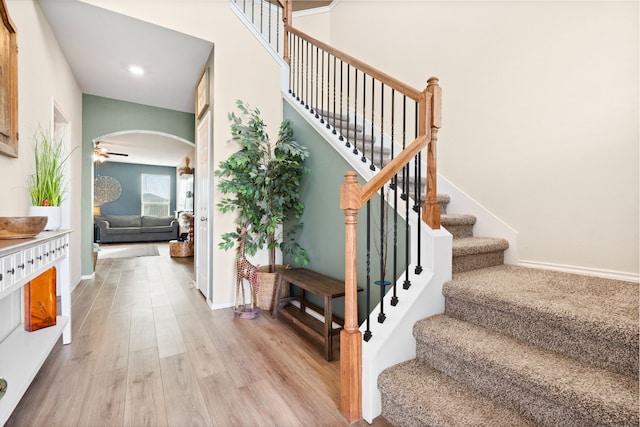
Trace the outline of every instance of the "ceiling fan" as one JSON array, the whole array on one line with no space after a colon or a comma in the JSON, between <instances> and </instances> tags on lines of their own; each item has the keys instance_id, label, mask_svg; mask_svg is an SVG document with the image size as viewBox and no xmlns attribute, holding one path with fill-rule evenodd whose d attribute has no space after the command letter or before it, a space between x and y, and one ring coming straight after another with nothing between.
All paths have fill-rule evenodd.
<instances>
[{"instance_id":1,"label":"ceiling fan","mask_svg":"<svg viewBox=\"0 0 640 427\"><path fill-rule=\"evenodd\" d=\"M93 151L93 161L102 163L108 159L111 155L124 156L128 156L128 154L124 153L111 152L106 147L100 147L100 141L95 143Z\"/></svg>"}]
</instances>

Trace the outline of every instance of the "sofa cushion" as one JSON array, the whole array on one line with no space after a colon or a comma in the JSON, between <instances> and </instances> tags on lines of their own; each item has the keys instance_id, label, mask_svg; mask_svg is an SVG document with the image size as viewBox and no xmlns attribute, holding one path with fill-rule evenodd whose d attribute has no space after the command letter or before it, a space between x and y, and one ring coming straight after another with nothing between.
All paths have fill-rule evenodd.
<instances>
[{"instance_id":1,"label":"sofa cushion","mask_svg":"<svg viewBox=\"0 0 640 427\"><path fill-rule=\"evenodd\" d=\"M141 217L138 215L106 215L103 217L107 222L108 220L110 228L141 227Z\"/></svg>"},{"instance_id":2,"label":"sofa cushion","mask_svg":"<svg viewBox=\"0 0 640 427\"><path fill-rule=\"evenodd\" d=\"M162 217L158 216L142 216L141 224L144 228L148 227L169 226L171 225L171 223L175 218L171 216L166 216Z\"/></svg>"},{"instance_id":3,"label":"sofa cushion","mask_svg":"<svg viewBox=\"0 0 640 427\"><path fill-rule=\"evenodd\" d=\"M110 228L106 228L106 233L110 235L132 234L140 234L141 230L139 227L108 227Z\"/></svg>"},{"instance_id":4,"label":"sofa cushion","mask_svg":"<svg viewBox=\"0 0 640 427\"><path fill-rule=\"evenodd\" d=\"M146 233L163 233L172 232L173 227L171 226L157 226L153 227L142 227L139 232Z\"/></svg>"}]
</instances>

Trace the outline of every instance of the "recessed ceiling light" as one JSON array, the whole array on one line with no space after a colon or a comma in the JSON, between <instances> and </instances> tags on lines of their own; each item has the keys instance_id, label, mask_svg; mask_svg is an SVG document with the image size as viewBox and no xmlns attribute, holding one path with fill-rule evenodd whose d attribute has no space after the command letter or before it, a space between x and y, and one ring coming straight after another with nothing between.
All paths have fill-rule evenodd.
<instances>
[{"instance_id":1,"label":"recessed ceiling light","mask_svg":"<svg viewBox=\"0 0 640 427\"><path fill-rule=\"evenodd\" d=\"M144 73L144 69L141 67L136 65L133 65L129 66L129 70L132 74L139 75L143 75Z\"/></svg>"}]
</instances>

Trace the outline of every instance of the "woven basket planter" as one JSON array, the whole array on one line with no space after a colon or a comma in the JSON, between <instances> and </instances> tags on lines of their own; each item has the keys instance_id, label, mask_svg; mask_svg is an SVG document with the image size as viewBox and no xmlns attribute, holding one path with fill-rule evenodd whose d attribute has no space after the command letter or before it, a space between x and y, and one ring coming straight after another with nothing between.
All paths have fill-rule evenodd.
<instances>
[{"instance_id":1,"label":"woven basket planter","mask_svg":"<svg viewBox=\"0 0 640 427\"><path fill-rule=\"evenodd\" d=\"M268 273L269 266L258 266L258 283L259 285L257 297L257 304L260 309L270 311L274 308L276 290L280 277L279 273ZM281 297L289 297L289 288L287 285L282 291ZM285 268L281 265L277 265L276 270Z\"/></svg>"}]
</instances>

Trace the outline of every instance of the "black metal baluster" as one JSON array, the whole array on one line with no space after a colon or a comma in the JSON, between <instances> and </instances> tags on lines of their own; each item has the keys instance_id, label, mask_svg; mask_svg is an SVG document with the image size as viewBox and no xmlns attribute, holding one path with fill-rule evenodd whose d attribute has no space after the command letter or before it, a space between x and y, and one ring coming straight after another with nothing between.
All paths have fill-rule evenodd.
<instances>
[{"instance_id":1,"label":"black metal baluster","mask_svg":"<svg viewBox=\"0 0 640 427\"><path fill-rule=\"evenodd\" d=\"M340 113L339 111L340 119L340 133L339 140L344 142L344 138L343 133L344 135L343 126L344 125L343 106L344 101L343 94L343 72L344 64L342 60L340 60Z\"/></svg>"},{"instance_id":2,"label":"black metal baluster","mask_svg":"<svg viewBox=\"0 0 640 427\"><path fill-rule=\"evenodd\" d=\"M336 120L336 80L337 76L336 69L336 61L337 59L334 55L333 60L333 123L333 127L332 134L336 135L337 134L336 125L337 121Z\"/></svg>"},{"instance_id":3,"label":"black metal baluster","mask_svg":"<svg viewBox=\"0 0 640 427\"><path fill-rule=\"evenodd\" d=\"M303 40L299 37L296 37L296 100L300 102L300 90L301 72L302 62L301 64L300 50L300 46Z\"/></svg>"},{"instance_id":4,"label":"black metal baluster","mask_svg":"<svg viewBox=\"0 0 640 427\"><path fill-rule=\"evenodd\" d=\"M279 52L279 43L280 33L279 29L280 27L279 23L281 22L280 13L280 7L277 7L276 10L276 23L277 21L276 28L276 40L277 52Z\"/></svg>"},{"instance_id":5,"label":"black metal baluster","mask_svg":"<svg viewBox=\"0 0 640 427\"><path fill-rule=\"evenodd\" d=\"M409 278L410 250L410 237L409 206L410 202L409 191L410 193L409 185L410 161L403 167L403 193L401 197L405 202L405 280L403 284L403 289L409 289L411 285ZM406 95L403 98L403 144L402 142L403 151L406 147L406 120L407 116L406 105Z\"/></svg>"},{"instance_id":6,"label":"black metal baluster","mask_svg":"<svg viewBox=\"0 0 640 427\"><path fill-rule=\"evenodd\" d=\"M307 104L309 107L309 112L314 115L316 111L315 104L313 98L313 94L314 86L317 93L318 87L316 84L317 75L315 74L313 66L314 62L317 64L318 48L315 46L311 45L311 63L309 64L309 68L311 71L311 78L309 81L309 101ZM313 52L314 46L316 50L315 55Z\"/></svg>"},{"instance_id":7,"label":"black metal baluster","mask_svg":"<svg viewBox=\"0 0 640 427\"><path fill-rule=\"evenodd\" d=\"M384 149L383 151L384 145L384 90L385 86L381 81L381 108L380 117L381 115L380 124L380 162L379 167L381 170L384 166Z\"/></svg>"},{"instance_id":8,"label":"black metal baluster","mask_svg":"<svg viewBox=\"0 0 640 427\"><path fill-rule=\"evenodd\" d=\"M271 45L272 33L272 6L269 2L268 24L269 42ZM276 43L276 50L278 53L278 48ZM276 8L279 9L279 7Z\"/></svg>"},{"instance_id":9,"label":"black metal baluster","mask_svg":"<svg viewBox=\"0 0 640 427\"><path fill-rule=\"evenodd\" d=\"M393 191L394 202L393 243L393 280L392 284L393 288L393 295L390 302L392 306L397 306L399 299L397 295L397 282L398 274L397 270L398 252L398 189L397 172L392 179L391 187ZM391 88L391 159L394 159L395 135L395 89Z\"/></svg>"},{"instance_id":10,"label":"black metal baluster","mask_svg":"<svg viewBox=\"0 0 640 427\"><path fill-rule=\"evenodd\" d=\"M380 260L379 258L380 266L380 309L378 317L378 322L383 323L387 317L384 313L384 297L386 285L386 264L387 250L385 238L386 230L386 218L385 213L386 203L384 191L385 187L383 186L380 190Z\"/></svg>"},{"instance_id":11,"label":"black metal baluster","mask_svg":"<svg viewBox=\"0 0 640 427\"><path fill-rule=\"evenodd\" d=\"M310 82L309 75L309 52L310 46L311 46L309 42L306 42L306 47L305 52L306 56L305 65L305 70L306 74L305 79L305 100L304 104L306 109L309 109L309 90L310 90L309 86Z\"/></svg>"},{"instance_id":12,"label":"black metal baluster","mask_svg":"<svg viewBox=\"0 0 640 427\"><path fill-rule=\"evenodd\" d=\"M289 51L287 53L289 56L289 93L293 95L293 69L294 59L292 56L292 50L293 36L294 35L290 34L288 36L289 40L288 47Z\"/></svg>"},{"instance_id":13,"label":"black metal baluster","mask_svg":"<svg viewBox=\"0 0 640 427\"><path fill-rule=\"evenodd\" d=\"M370 226L371 210L370 206L371 202L368 199L366 207L366 218L367 216L366 225L366 279L365 288L366 296L365 294L366 304L366 329L363 338L365 341L369 341L372 337L372 333L370 329L370 314L371 310L370 305L370 294L371 292L370 281Z\"/></svg>"},{"instance_id":14,"label":"black metal baluster","mask_svg":"<svg viewBox=\"0 0 640 427\"><path fill-rule=\"evenodd\" d=\"M331 84L330 86L331 74L330 68L331 63L331 59L328 55L327 60L327 82L326 103L327 101L325 113L326 117L326 128L329 129L330 127L330 102L330 98Z\"/></svg>"},{"instance_id":15,"label":"black metal baluster","mask_svg":"<svg viewBox=\"0 0 640 427\"><path fill-rule=\"evenodd\" d=\"M374 164L375 151L374 146L375 141L374 132L374 123L375 115L374 117L375 105L375 85L376 81L372 76L372 85L371 104L372 102L371 111L370 136L371 138L370 145L371 151L370 149L371 160L370 167L369 165L370 170L375 171L376 167Z\"/></svg>"},{"instance_id":16,"label":"black metal baluster","mask_svg":"<svg viewBox=\"0 0 640 427\"><path fill-rule=\"evenodd\" d=\"M319 118L318 109L318 84L319 74L318 70L319 62L320 62L318 58L319 54L319 50L317 46L316 45L315 64L315 95L314 99L315 119Z\"/></svg>"},{"instance_id":17,"label":"black metal baluster","mask_svg":"<svg viewBox=\"0 0 640 427\"><path fill-rule=\"evenodd\" d=\"M421 263L421 229L422 225L421 210L421 206L423 205L421 187L421 150L416 157L416 174L417 204L418 208L417 211L417 227L418 231L417 240L417 265L415 269L415 274L420 274L423 270ZM415 114L415 138L418 138L418 104L416 101Z\"/></svg>"},{"instance_id":18,"label":"black metal baluster","mask_svg":"<svg viewBox=\"0 0 640 427\"><path fill-rule=\"evenodd\" d=\"M362 114L363 120L362 146L362 154L361 161L366 164L367 159L365 153L365 148L366 144L365 137L365 129L366 107L366 79L367 75L363 72L363 110Z\"/></svg>"},{"instance_id":19,"label":"black metal baluster","mask_svg":"<svg viewBox=\"0 0 640 427\"><path fill-rule=\"evenodd\" d=\"M355 100L354 101L354 131L353 154L358 155L357 142L357 134L358 112L358 69L354 67L355 75L355 79L354 86L355 84L354 96Z\"/></svg>"},{"instance_id":20,"label":"black metal baluster","mask_svg":"<svg viewBox=\"0 0 640 427\"><path fill-rule=\"evenodd\" d=\"M391 127L390 144L391 142L390 152L391 160L395 159L395 89L391 88ZM398 174L396 173L392 179L391 185L392 189L397 190L397 180Z\"/></svg>"},{"instance_id":21,"label":"black metal baluster","mask_svg":"<svg viewBox=\"0 0 640 427\"><path fill-rule=\"evenodd\" d=\"M263 22L264 20L263 15L264 3L262 0L260 3L260 32L263 36Z\"/></svg>"},{"instance_id":22,"label":"black metal baluster","mask_svg":"<svg viewBox=\"0 0 640 427\"><path fill-rule=\"evenodd\" d=\"M321 78L321 82L320 101L320 115L321 113L320 120L320 124L324 123L324 114L325 116L324 109L324 49L322 52Z\"/></svg>"}]
</instances>

